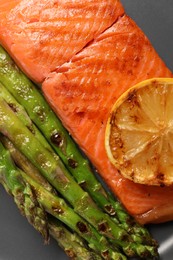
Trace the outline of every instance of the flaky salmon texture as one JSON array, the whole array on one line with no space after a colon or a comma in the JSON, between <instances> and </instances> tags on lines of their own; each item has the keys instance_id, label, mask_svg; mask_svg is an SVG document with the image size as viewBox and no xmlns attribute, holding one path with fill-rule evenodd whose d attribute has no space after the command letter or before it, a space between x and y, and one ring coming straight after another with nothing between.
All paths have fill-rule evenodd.
<instances>
[{"instance_id":1,"label":"flaky salmon texture","mask_svg":"<svg viewBox=\"0 0 173 260\"><path fill-rule=\"evenodd\" d=\"M133 20L126 15L122 6L118 0L72 0L0 0L0 42L7 50L26 74L37 83L41 84L44 95L73 137L86 154L105 181L131 214L142 223L157 223L173 219L173 187L155 187L136 184L122 177L110 162L107 156L104 143L106 124L113 105L117 99L123 92L137 83L148 78L157 77L172 77L173 75L160 58L145 35L138 27Z\"/></svg>"}]
</instances>

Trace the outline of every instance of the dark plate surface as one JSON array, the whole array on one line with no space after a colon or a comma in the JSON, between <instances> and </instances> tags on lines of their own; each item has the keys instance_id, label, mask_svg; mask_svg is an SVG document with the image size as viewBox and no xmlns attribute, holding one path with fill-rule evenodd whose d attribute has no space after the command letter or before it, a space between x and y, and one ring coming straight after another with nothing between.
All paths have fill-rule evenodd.
<instances>
[{"instance_id":1,"label":"dark plate surface","mask_svg":"<svg viewBox=\"0 0 173 260\"><path fill-rule=\"evenodd\" d=\"M68 259L62 251L57 245L55 241L51 240L48 246L44 245L42 238L27 222L25 218L21 216L12 199L4 190L1 186L0 188L0 260L48 260L46 259L55 260L66 260ZM127 12L137 23L143 30L149 38L155 48L170 69L173 70L173 0L147 0L143 1L135 0L121 0ZM161 260L173 260L173 222L160 225L152 225L149 227L154 237L159 241L160 245L159 251L160 251Z\"/></svg>"}]
</instances>

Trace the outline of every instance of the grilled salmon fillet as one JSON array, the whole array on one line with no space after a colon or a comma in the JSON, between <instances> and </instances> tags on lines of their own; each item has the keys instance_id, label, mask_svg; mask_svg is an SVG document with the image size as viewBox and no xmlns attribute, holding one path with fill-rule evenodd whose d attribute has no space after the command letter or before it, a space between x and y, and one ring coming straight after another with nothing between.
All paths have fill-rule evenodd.
<instances>
[{"instance_id":1,"label":"grilled salmon fillet","mask_svg":"<svg viewBox=\"0 0 173 260\"><path fill-rule=\"evenodd\" d=\"M172 73L160 58L144 34L130 17L126 15L120 2L115 0L100 1L86 0L88 1L70 0L40 0L6 1L0 0L0 42L12 56L24 72L33 80L42 86L43 93L54 110L73 137L86 154L110 188L133 216L142 223L161 222L173 219L173 187L156 187L137 184L122 177L110 162L107 156L104 143L106 123L113 105L119 96L130 87L145 79L155 77L173 77Z\"/></svg>"}]
</instances>

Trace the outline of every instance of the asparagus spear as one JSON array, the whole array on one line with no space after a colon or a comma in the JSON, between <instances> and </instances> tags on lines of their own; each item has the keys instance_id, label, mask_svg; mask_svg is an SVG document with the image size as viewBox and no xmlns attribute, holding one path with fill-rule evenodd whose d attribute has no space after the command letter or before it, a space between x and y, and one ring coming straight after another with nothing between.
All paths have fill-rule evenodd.
<instances>
[{"instance_id":1,"label":"asparagus spear","mask_svg":"<svg viewBox=\"0 0 173 260\"><path fill-rule=\"evenodd\" d=\"M6 101L12 109L18 116L21 120L26 126L35 136L42 144L47 149L51 151L52 151L52 149L51 147L40 132L33 123L25 110L16 100L8 90L0 83L0 95L3 99L7 100Z\"/></svg>"},{"instance_id":2,"label":"asparagus spear","mask_svg":"<svg viewBox=\"0 0 173 260\"><path fill-rule=\"evenodd\" d=\"M70 232L61 222L54 218L49 217L48 220L49 231L51 236L57 241L59 245L71 259L76 260L84 260L82 259L89 260L100 260L103 258L91 250L88 250L84 242L81 237L80 237L75 233Z\"/></svg>"},{"instance_id":3,"label":"asparagus spear","mask_svg":"<svg viewBox=\"0 0 173 260\"><path fill-rule=\"evenodd\" d=\"M34 191L32 189L28 183L23 179L21 175L16 169L11 159L10 158L9 152L5 149L1 143L0 144L0 181L4 186L6 190L14 196L15 202L23 215L27 217L28 220L35 228L37 230L42 234L45 239L45 241L48 241L48 234L47 219L44 211L42 207L38 202L36 199Z\"/></svg>"},{"instance_id":4,"label":"asparagus spear","mask_svg":"<svg viewBox=\"0 0 173 260\"><path fill-rule=\"evenodd\" d=\"M31 177L32 178L38 182L46 189L56 195L56 192L50 184L50 183L46 181L46 180L40 173L36 167L32 164L30 162L23 154L18 151L10 140L4 136L0 134L0 140L4 146L10 153L10 154L14 161L16 165L20 168L25 172L29 174Z\"/></svg>"},{"instance_id":5,"label":"asparagus spear","mask_svg":"<svg viewBox=\"0 0 173 260\"><path fill-rule=\"evenodd\" d=\"M42 223L44 221L39 221L40 214L38 215L31 215L31 211L28 215L28 205L35 213L35 209L40 213L37 209L36 202L40 206L44 214L43 208L50 214L69 226L73 230L75 231L82 237L87 241L89 246L98 253L100 253L104 258L113 259L124 260L127 258L120 253L112 250L107 242L105 238L98 234L96 230L81 218L60 198L51 193L45 189L38 183L25 173L17 168L15 166L12 162L8 152L7 152L0 142L0 169L1 183L9 190L14 197L15 201L24 214L26 215L31 223L36 223L35 227L45 235ZM21 203L24 201L18 199L19 195L18 194L19 187L21 188L23 183L28 187L34 191L35 196L34 205L27 200L26 204ZM20 196L23 196L24 189L20 189Z\"/></svg>"},{"instance_id":6,"label":"asparagus spear","mask_svg":"<svg viewBox=\"0 0 173 260\"><path fill-rule=\"evenodd\" d=\"M0 45L0 80L6 87L24 107L36 125L42 132L58 154L68 169L80 185L82 185L85 190L89 192L91 196L100 207L106 212L113 217L114 221L118 223L117 219L119 220L123 228L132 233L134 241L143 242L151 245L155 243L148 231L143 227L139 225L134 221L132 226L132 220L124 210L119 202L115 202L105 191L94 175L87 159L83 157L75 144L61 123L59 119L58 119L45 101L43 97L37 89L16 66L4 49Z\"/></svg>"},{"instance_id":7,"label":"asparagus spear","mask_svg":"<svg viewBox=\"0 0 173 260\"><path fill-rule=\"evenodd\" d=\"M145 244L152 245L157 248L158 248L158 242L154 239L151 236L148 230L144 227L136 222L134 218L130 216L121 204L113 198L113 197L110 193L110 200L112 204L116 210L118 218L121 224L121 227L125 229L132 236L134 241L137 242L142 243L143 240L144 245ZM142 241L140 239L142 236Z\"/></svg>"},{"instance_id":8,"label":"asparagus spear","mask_svg":"<svg viewBox=\"0 0 173 260\"><path fill-rule=\"evenodd\" d=\"M99 232L110 238L113 243L119 245L127 255L132 256L137 255L156 256L155 247L147 246L131 242L131 239L127 232L126 232L121 228L109 219L107 215L102 213L95 205L87 193L82 190L75 182L71 176L61 162L55 159L49 151L45 149L26 127L22 123L4 100L0 97L0 131L10 139L20 151L24 153L26 157L32 161L35 166L39 168L40 171L48 180L73 206L75 211L79 213L83 217L93 225L94 225Z\"/></svg>"}]
</instances>

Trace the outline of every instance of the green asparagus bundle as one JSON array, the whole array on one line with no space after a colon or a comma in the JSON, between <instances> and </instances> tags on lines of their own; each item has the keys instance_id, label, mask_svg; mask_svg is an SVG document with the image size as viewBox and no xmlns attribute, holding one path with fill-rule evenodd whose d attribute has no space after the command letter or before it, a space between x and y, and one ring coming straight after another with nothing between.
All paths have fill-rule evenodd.
<instances>
[{"instance_id":1,"label":"green asparagus bundle","mask_svg":"<svg viewBox=\"0 0 173 260\"><path fill-rule=\"evenodd\" d=\"M132 234L134 241L154 245L155 241L151 237L147 229L139 225L128 215L119 202L114 200L103 188L96 178L92 171L89 163L87 159L83 157L79 150L65 129L60 121L53 112L48 105L41 94L27 77L18 69L9 56L1 46L0 49L0 80L16 99L26 110L30 117L37 126L60 157L67 168L77 181L91 196L94 200L103 210L109 214L116 223L120 222L123 228ZM45 141L40 140L40 134L35 133L35 134L44 146ZM31 122L27 122L27 126L29 125L32 130L33 126L31 128ZM7 98L4 97L7 102L8 104ZM33 132L37 132L35 128Z\"/></svg>"},{"instance_id":2,"label":"green asparagus bundle","mask_svg":"<svg viewBox=\"0 0 173 260\"><path fill-rule=\"evenodd\" d=\"M102 234L111 240L114 245L119 245L128 256L140 255L145 257L156 256L155 247L138 244L133 242L127 232L114 222L113 223L107 215L102 213L93 202L86 192L85 193L69 174L67 170L57 157L52 155L52 152L46 149L26 126L22 122L16 115L9 105L5 102L3 98L0 98L0 131L10 139L15 145L39 170L42 174L69 202L73 206L75 211L84 218L98 230ZM49 198L48 202L53 200L51 192L44 197L45 192L42 192L44 189L37 186L37 189L44 199L44 201L39 202L43 204L45 200Z\"/></svg>"},{"instance_id":3,"label":"green asparagus bundle","mask_svg":"<svg viewBox=\"0 0 173 260\"><path fill-rule=\"evenodd\" d=\"M48 238L48 231L57 241L59 245L65 252L70 258L78 260L86 259L87 260L100 260L101 257L88 249L85 244L82 238L75 233L70 232L60 221L49 216L47 217L42 207L38 210L39 202L34 194L34 201L32 201L33 195L32 187L29 184L22 176L20 170L16 168L11 159L7 150L0 144L0 181L8 192L13 196L16 203L21 212L28 220L43 236L47 242ZM39 217L44 215L44 219ZM25 192L29 190L29 193ZM36 211L37 215L34 214ZM27 190L24 192L25 188Z\"/></svg>"},{"instance_id":4,"label":"green asparagus bundle","mask_svg":"<svg viewBox=\"0 0 173 260\"><path fill-rule=\"evenodd\" d=\"M28 174L32 177L32 176L35 172L35 170L37 174L37 169L33 167L33 165L16 149L9 139L1 135L0 138L0 139L4 145L9 151L12 157L16 164ZM128 215L125 211L121 211L120 214L123 214L123 217L127 217ZM41 183L40 179L37 180L37 181L44 186L44 183ZM114 203L114 201L111 202ZM31 173L32 171L32 175Z\"/></svg>"},{"instance_id":5,"label":"green asparagus bundle","mask_svg":"<svg viewBox=\"0 0 173 260\"><path fill-rule=\"evenodd\" d=\"M8 150L9 150L12 157L15 162L22 170L30 175L39 182L43 186L50 191L51 191L51 188L49 187L49 183L46 183L46 182L43 177L42 179L39 175L39 173L36 167L35 167L28 161L26 157L17 150L9 139L4 136L0 135L0 140ZM123 221L124 219L124 222L122 222L122 226L124 227L128 221L128 226L130 226L130 228L128 227L126 227L126 228L131 235L132 237L133 235L133 231L131 234L131 227L133 230L135 227L136 231L136 234L138 233L138 227L136 222L134 226L133 220L134 221L132 217L129 215L128 215L126 211L122 209L122 207L119 203L112 198L112 204L115 204L115 206L117 209L117 214L118 214L122 215L118 218L121 219ZM139 243L142 243L143 239L140 240L140 235L139 238L135 235L134 240L138 240ZM157 246L157 244L155 240L153 238L153 245L156 246ZM139 231L140 229L140 224L139 226ZM110 197L111 199L111 194ZM147 245L147 240L146 243Z\"/></svg>"},{"instance_id":6,"label":"green asparagus bundle","mask_svg":"<svg viewBox=\"0 0 173 260\"><path fill-rule=\"evenodd\" d=\"M71 232L59 221L49 216L47 218L46 214L41 206L38 207L39 203L31 186L22 177L19 170L16 168L11 159L8 152L5 149L0 142L0 180L5 188L14 198L14 200L21 212L28 220L43 236L46 241L48 241L48 231L57 241L59 245L64 251L71 259L82 260L84 259L89 260L100 260L101 257L88 249L85 244L81 237L76 234Z\"/></svg>"},{"instance_id":7,"label":"green asparagus bundle","mask_svg":"<svg viewBox=\"0 0 173 260\"><path fill-rule=\"evenodd\" d=\"M0 83L0 95L9 105L15 112L20 119L31 132L34 133L35 137L40 141L45 148L51 151L52 151L51 147L49 146L47 142L42 135L35 126L29 117L25 110L15 99L5 87ZM131 228L132 229L136 228L137 225L133 226L133 219L124 211L122 211L122 208L119 203L112 199L112 205L117 209L118 205L119 206L118 210L116 210L117 214L118 215L120 216L119 219L123 219L123 228L131 232ZM37 172L35 167L35 169L29 169L31 170L29 171L33 173L33 178L41 178L42 184L43 185L51 191L53 192L53 190L51 186L50 186L48 182L45 182L45 179ZM138 236L134 234L133 237L134 241L137 242L142 243L144 240L144 238L140 236ZM9 147L7 148L13 150L15 148L8 142L5 144ZM26 160L26 158L25 157L21 158L22 156L20 153L20 161L22 160ZM25 162L22 166L25 166L29 164ZM130 230L126 223L130 224ZM15 159L16 157L17 152L15 149ZM139 225L139 229L141 233L141 228ZM13 154L12 150L11 152ZM116 220L115 217L114 220ZM148 241L145 242L148 243ZM32 168L34 167L33 165ZM26 170L25 168L24 171ZM125 222L124 220L125 217ZM137 235L137 230L136 233Z\"/></svg>"},{"instance_id":8,"label":"green asparagus bundle","mask_svg":"<svg viewBox=\"0 0 173 260\"><path fill-rule=\"evenodd\" d=\"M44 210L67 225L70 228L79 234L79 240L82 244L81 236L88 242L88 246L106 259L124 260L127 258L121 254L118 250L112 250L105 238L98 234L97 231L81 218L60 198L51 193L34 180L28 175L19 169L15 167L7 151L0 142L0 178L1 182L8 191L13 195L16 203L21 211L28 219L33 225L37 230L45 236L45 230L47 232L47 227L45 227L46 221L44 221L42 217ZM24 196L24 189L26 188L32 190L35 194L35 199L32 205L32 210L28 213L28 204L30 209L30 203L23 203L23 200L18 200L18 197ZM65 246L65 241L61 235L61 246ZM36 205L40 205L41 212L37 210L38 206ZM52 227L54 234L55 236L55 228ZM33 211L37 213L34 215L32 215L32 211ZM79 249L73 247L73 250L78 250ZM58 240L58 236L56 233L56 237ZM77 238L75 234L75 239Z\"/></svg>"}]
</instances>

